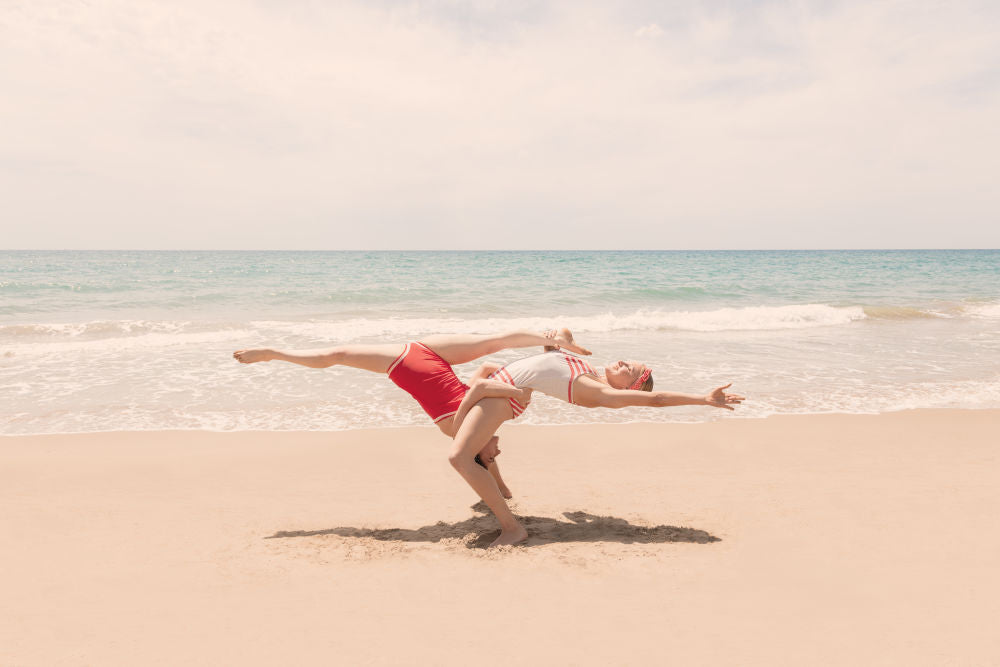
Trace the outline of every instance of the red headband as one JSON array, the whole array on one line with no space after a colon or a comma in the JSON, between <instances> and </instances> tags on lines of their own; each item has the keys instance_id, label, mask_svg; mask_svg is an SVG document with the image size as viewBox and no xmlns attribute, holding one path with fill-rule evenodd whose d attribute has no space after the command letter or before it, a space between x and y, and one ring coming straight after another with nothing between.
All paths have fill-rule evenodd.
<instances>
[{"instance_id":1,"label":"red headband","mask_svg":"<svg viewBox=\"0 0 1000 667\"><path fill-rule=\"evenodd\" d=\"M651 369L647 367L646 369L639 377L629 388L631 390L639 390L642 386L651 375Z\"/></svg>"}]
</instances>

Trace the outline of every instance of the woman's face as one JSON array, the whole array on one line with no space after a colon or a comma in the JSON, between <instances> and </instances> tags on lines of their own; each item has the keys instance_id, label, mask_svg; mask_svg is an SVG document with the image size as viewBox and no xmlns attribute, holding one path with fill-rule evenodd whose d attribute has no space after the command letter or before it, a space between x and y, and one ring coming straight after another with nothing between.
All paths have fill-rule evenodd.
<instances>
[{"instance_id":1,"label":"woman's face","mask_svg":"<svg viewBox=\"0 0 1000 667\"><path fill-rule=\"evenodd\" d=\"M606 366L605 371L608 384L612 387L618 389L626 389L632 385L645 371L647 367L645 365L635 361L618 361Z\"/></svg>"},{"instance_id":2,"label":"woman's face","mask_svg":"<svg viewBox=\"0 0 1000 667\"><path fill-rule=\"evenodd\" d=\"M499 438L494 435L489 441L485 447L479 452L480 459L487 466L494 462L501 452L498 445Z\"/></svg>"}]
</instances>

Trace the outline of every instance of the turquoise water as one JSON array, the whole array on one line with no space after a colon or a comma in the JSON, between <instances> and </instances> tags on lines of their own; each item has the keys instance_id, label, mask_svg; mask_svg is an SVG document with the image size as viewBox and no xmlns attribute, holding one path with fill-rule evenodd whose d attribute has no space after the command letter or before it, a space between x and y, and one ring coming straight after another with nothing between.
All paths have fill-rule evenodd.
<instances>
[{"instance_id":1,"label":"turquoise water","mask_svg":"<svg viewBox=\"0 0 1000 667\"><path fill-rule=\"evenodd\" d=\"M970 251L389 252L150 252L0 251L0 427L7 434L102 430L181 428L240 429L338 429L428 423L413 401L383 378L350 369L311 370L287 364L239 365L230 358L231 350L257 345L309 348L348 342L397 342L436 332L476 332L569 325L594 352L596 363L633 358L652 364L658 388L700 392L725 381L751 397L740 416L812 412L877 412L918 407L1000 408L1000 250ZM541 398L522 419L527 423L598 421L698 421L729 416L702 408L586 410ZM514 351L496 356L501 362L519 356Z\"/></svg>"}]
</instances>

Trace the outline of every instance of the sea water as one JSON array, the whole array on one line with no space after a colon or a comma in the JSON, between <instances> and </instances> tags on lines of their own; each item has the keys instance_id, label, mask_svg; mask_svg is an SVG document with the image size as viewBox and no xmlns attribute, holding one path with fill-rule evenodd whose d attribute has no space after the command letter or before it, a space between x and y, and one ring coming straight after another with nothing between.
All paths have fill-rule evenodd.
<instances>
[{"instance_id":1,"label":"sea water","mask_svg":"<svg viewBox=\"0 0 1000 667\"><path fill-rule=\"evenodd\" d=\"M702 393L726 382L749 399L736 413L701 407L672 408L584 409L539 395L519 422L533 424L642 421L691 421L801 413L874 413L915 408L1000 408L1000 250L937 251L304 252L0 251L0 433L11 434L161 429L260 430L332 430L429 424L415 402L383 376L343 367L317 370L279 362L243 365L231 358L233 350L261 346L302 350L348 343L401 343L435 333L480 333L568 326L593 353L594 365L630 358L652 365L657 389ZM493 361L510 361L535 349L492 355ZM476 368L469 364L455 368L464 379Z\"/></svg>"}]
</instances>

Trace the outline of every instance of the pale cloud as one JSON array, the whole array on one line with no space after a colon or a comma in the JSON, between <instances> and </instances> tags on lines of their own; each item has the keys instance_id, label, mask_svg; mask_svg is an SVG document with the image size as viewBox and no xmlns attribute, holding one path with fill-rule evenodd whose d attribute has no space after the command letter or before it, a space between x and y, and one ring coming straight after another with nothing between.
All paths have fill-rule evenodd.
<instances>
[{"instance_id":1,"label":"pale cloud","mask_svg":"<svg viewBox=\"0 0 1000 667\"><path fill-rule=\"evenodd\" d=\"M636 37L651 38L657 38L663 35L664 31L656 23L652 23L641 27L635 32Z\"/></svg>"},{"instance_id":2,"label":"pale cloud","mask_svg":"<svg viewBox=\"0 0 1000 667\"><path fill-rule=\"evenodd\" d=\"M1000 193L993 182L1000 171L999 14L990 4L910 2L701 4L476 2L274 3L97 1L4 4L0 10L0 194L5 202L4 247L450 248L999 246Z\"/></svg>"}]
</instances>

